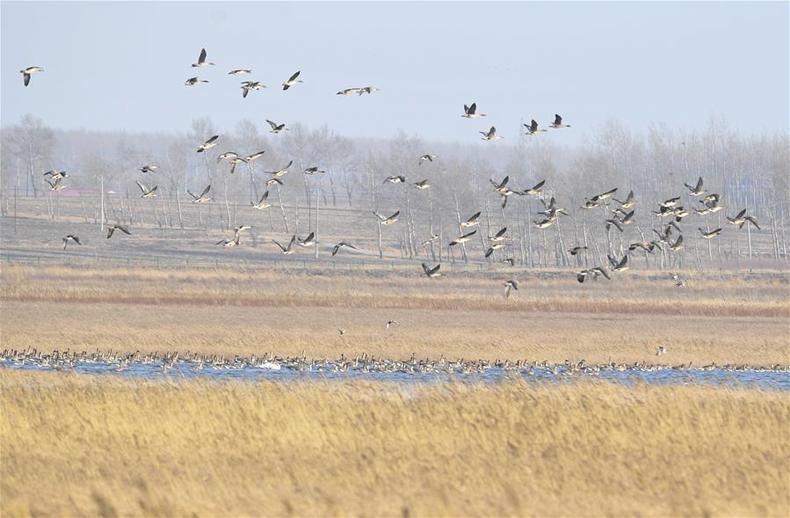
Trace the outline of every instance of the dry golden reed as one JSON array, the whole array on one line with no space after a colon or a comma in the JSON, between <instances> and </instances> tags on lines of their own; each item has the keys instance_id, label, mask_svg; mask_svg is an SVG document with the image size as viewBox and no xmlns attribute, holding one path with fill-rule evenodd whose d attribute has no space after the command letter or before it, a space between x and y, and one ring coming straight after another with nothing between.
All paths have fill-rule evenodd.
<instances>
[{"instance_id":1,"label":"dry golden reed","mask_svg":"<svg viewBox=\"0 0 790 518\"><path fill-rule=\"evenodd\" d=\"M467 516L564 515L715 515L728 516L785 515L788 508L790 401L785 393L682 386L628 388L602 383L538 386L516 381L492 385L403 386L383 383L159 382L1 370L0 375L2 418L0 422L2 515L164 516L355 515Z\"/></svg>"}]
</instances>

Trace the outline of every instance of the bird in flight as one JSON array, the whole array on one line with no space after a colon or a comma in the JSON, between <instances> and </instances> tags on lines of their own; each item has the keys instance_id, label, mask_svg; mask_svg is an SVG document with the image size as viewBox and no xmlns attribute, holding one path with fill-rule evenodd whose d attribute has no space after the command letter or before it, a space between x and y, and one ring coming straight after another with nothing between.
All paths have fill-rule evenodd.
<instances>
[{"instance_id":1,"label":"bird in flight","mask_svg":"<svg viewBox=\"0 0 790 518\"><path fill-rule=\"evenodd\" d=\"M429 189L431 185L426 178L423 180L416 182L414 182L415 187L420 190Z\"/></svg>"},{"instance_id":2,"label":"bird in flight","mask_svg":"<svg viewBox=\"0 0 790 518\"><path fill-rule=\"evenodd\" d=\"M214 135L207 140L197 148L197 152L200 153L212 148L217 145L217 141L219 137L218 135Z\"/></svg>"},{"instance_id":3,"label":"bird in flight","mask_svg":"<svg viewBox=\"0 0 790 518\"><path fill-rule=\"evenodd\" d=\"M256 91L265 88L267 86L259 81L244 81L241 83L242 95L245 99L250 91Z\"/></svg>"},{"instance_id":4,"label":"bird in flight","mask_svg":"<svg viewBox=\"0 0 790 518\"><path fill-rule=\"evenodd\" d=\"M213 199L207 196L211 188L211 184L207 185L199 195L197 195L188 190L187 192L193 199L192 203L200 204L209 202Z\"/></svg>"},{"instance_id":5,"label":"bird in flight","mask_svg":"<svg viewBox=\"0 0 790 518\"><path fill-rule=\"evenodd\" d=\"M209 83L209 81L207 80L201 79L195 76L195 77L188 78L185 82L185 86L194 86L198 85L202 83Z\"/></svg>"},{"instance_id":6,"label":"bird in flight","mask_svg":"<svg viewBox=\"0 0 790 518\"><path fill-rule=\"evenodd\" d=\"M595 281L600 275L610 280L610 277L604 269L600 267L597 267L589 269L583 270L577 273L577 280L579 283L583 283L587 277L592 277Z\"/></svg>"},{"instance_id":7,"label":"bird in flight","mask_svg":"<svg viewBox=\"0 0 790 518\"><path fill-rule=\"evenodd\" d=\"M460 225L461 227L466 228L478 225L479 223L479 219L482 211L478 211L471 216L465 221L461 222Z\"/></svg>"},{"instance_id":8,"label":"bird in flight","mask_svg":"<svg viewBox=\"0 0 790 518\"><path fill-rule=\"evenodd\" d=\"M555 114L555 118L553 123L549 126L552 128L558 129L563 128L569 128L572 126L565 124L563 124L562 119L562 118L559 114Z\"/></svg>"},{"instance_id":9,"label":"bird in flight","mask_svg":"<svg viewBox=\"0 0 790 518\"><path fill-rule=\"evenodd\" d=\"M113 235L116 230L118 230L128 235L132 235L128 228L122 225L116 224L108 225L106 239L110 239Z\"/></svg>"},{"instance_id":10,"label":"bird in flight","mask_svg":"<svg viewBox=\"0 0 790 518\"><path fill-rule=\"evenodd\" d=\"M269 195L269 191L267 189L260 198L257 203L251 201L251 206L257 210L261 210L270 207L271 205L267 200Z\"/></svg>"},{"instance_id":11,"label":"bird in flight","mask_svg":"<svg viewBox=\"0 0 790 518\"><path fill-rule=\"evenodd\" d=\"M431 154L424 154L419 157L419 165L423 165L421 164L426 161L431 162L436 158L437 158L437 155Z\"/></svg>"},{"instance_id":12,"label":"bird in flight","mask_svg":"<svg viewBox=\"0 0 790 518\"><path fill-rule=\"evenodd\" d=\"M293 164L293 160L291 160L287 165L282 168L278 170L272 171L267 171L267 173L272 175L274 179L275 178L279 178L287 174L288 170L292 165Z\"/></svg>"},{"instance_id":13,"label":"bird in flight","mask_svg":"<svg viewBox=\"0 0 790 518\"><path fill-rule=\"evenodd\" d=\"M202 48L198 58L197 62L192 64L192 67L201 68L210 65L215 65L211 62L207 62L207 54L205 48Z\"/></svg>"},{"instance_id":14,"label":"bird in flight","mask_svg":"<svg viewBox=\"0 0 790 518\"><path fill-rule=\"evenodd\" d=\"M275 240L271 241L278 246L281 250L284 255L289 255L295 252L293 247L297 240L297 236L293 235L287 246L282 245L282 244Z\"/></svg>"},{"instance_id":15,"label":"bird in flight","mask_svg":"<svg viewBox=\"0 0 790 518\"><path fill-rule=\"evenodd\" d=\"M300 71L297 71L288 78L287 80L282 83L282 88L284 91L289 89L290 87L294 86L298 83L304 82L300 79L298 79L300 75Z\"/></svg>"},{"instance_id":16,"label":"bird in flight","mask_svg":"<svg viewBox=\"0 0 790 518\"><path fill-rule=\"evenodd\" d=\"M148 173L154 173L158 170L158 166L155 164L145 164L139 169L141 173L145 174Z\"/></svg>"},{"instance_id":17,"label":"bird in flight","mask_svg":"<svg viewBox=\"0 0 790 518\"><path fill-rule=\"evenodd\" d=\"M284 131L288 131L288 128L287 128L285 123L277 123L273 121L267 119L266 122L270 125L271 129L270 132L274 134L280 133L280 132Z\"/></svg>"},{"instance_id":18,"label":"bird in flight","mask_svg":"<svg viewBox=\"0 0 790 518\"><path fill-rule=\"evenodd\" d=\"M23 76L24 86L28 86L30 82L31 76L35 73L41 72L45 69L39 66L31 66L24 69L20 70L20 72Z\"/></svg>"},{"instance_id":19,"label":"bird in flight","mask_svg":"<svg viewBox=\"0 0 790 518\"><path fill-rule=\"evenodd\" d=\"M374 210L373 213L379 220L381 225L389 225L395 223L398 219L400 211L399 210L390 216L386 218Z\"/></svg>"},{"instance_id":20,"label":"bird in flight","mask_svg":"<svg viewBox=\"0 0 790 518\"><path fill-rule=\"evenodd\" d=\"M326 172L327 171L321 169L320 170L318 166L313 166L306 168L303 172L304 174L309 175L325 174Z\"/></svg>"},{"instance_id":21,"label":"bird in flight","mask_svg":"<svg viewBox=\"0 0 790 518\"><path fill-rule=\"evenodd\" d=\"M534 135L541 132L545 132L548 130L544 129L540 129L536 120L532 119L529 125L525 124L523 124L527 131L526 135Z\"/></svg>"},{"instance_id":22,"label":"bird in flight","mask_svg":"<svg viewBox=\"0 0 790 518\"><path fill-rule=\"evenodd\" d=\"M474 101L470 106L464 105L464 113L462 117L471 119L472 118L486 117L486 113L477 113L477 107Z\"/></svg>"},{"instance_id":23,"label":"bird in flight","mask_svg":"<svg viewBox=\"0 0 790 518\"><path fill-rule=\"evenodd\" d=\"M382 183L393 183L395 184L399 183L403 183L407 182L405 176L399 175L394 175L386 177Z\"/></svg>"},{"instance_id":24,"label":"bird in flight","mask_svg":"<svg viewBox=\"0 0 790 518\"><path fill-rule=\"evenodd\" d=\"M65 250L67 246L70 242L75 242L78 246L82 244L79 239L76 235L69 234L62 239L64 245L63 246L63 250Z\"/></svg>"},{"instance_id":25,"label":"bird in flight","mask_svg":"<svg viewBox=\"0 0 790 518\"><path fill-rule=\"evenodd\" d=\"M426 263L422 263L421 265L425 275L429 278L433 278L441 276L440 270L441 264L437 264L437 265L433 267L429 267Z\"/></svg>"},{"instance_id":26,"label":"bird in flight","mask_svg":"<svg viewBox=\"0 0 790 518\"><path fill-rule=\"evenodd\" d=\"M250 69L234 69L229 72L228 75L238 75L249 74L253 71Z\"/></svg>"},{"instance_id":27,"label":"bird in flight","mask_svg":"<svg viewBox=\"0 0 790 518\"><path fill-rule=\"evenodd\" d=\"M474 230L470 232L465 234L464 234L450 242L448 246L456 246L456 245L464 243L470 240L472 236L476 234L478 230Z\"/></svg>"},{"instance_id":28,"label":"bird in flight","mask_svg":"<svg viewBox=\"0 0 790 518\"><path fill-rule=\"evenodd\" d=\"M358 250L358 248L351 244L346 242L341 241L333 246L332 250L331 255L334 256L339 252L342 247L350 248L351 249Z\"/></svg>"},{"instance_id":29,"label":"bird in flight","mask_svg":"<svg viewBox=\"0 0 790 518\"><path fill-rule=\"evenodd\" d=\"M141 198L152 198L156 196L156 191L159 187L156 185L150 189L143 184L138 181L136 182L142 193Z\"/></svg>"},{"instance_id":30,"label":"bird in flight","mask_svg":"<svg viewBox=\"0 0 790 518\"><path fill-rule=\"evenodd\" d=\"M709 231L705 231L704 229L700 228L698 228L699 231L703 239L707 239L709 240L714 238L721 234L722 230L722 228L717 228L713 230Z\"/></svg>"},{"instance_id":31,"label":"bird in flight","mask_svg":"<svg viewBox=\"0 0 790 518\"><path fill-rule=\"evenodd\" d=\"M699 177L697 182L695 186L692 186L686 183L683 184L688 188L690 192L690 196L700 196L705 193L703 185L703 181L702 177Z\"/></svg>"},{"instance_id":32,"label":"bird in flight","mask_svg":"<svg viewBox=\"0 0 790 518\"><path fill-rule=\"evenodd\" d=\"M519 289L517 280L512 279L507 281L504 284L505 289L505 293L504 293L506 300L510 295L512 290L516 290L517 291Z\"/></svg>"},{"instance_id":33,"label":"bird in flight","mask_svg":"<svg viewBox=\"0 0 790 518\"><path fill-rule=\"evenodd\" d=\"M496 130L495 126L491 126L487 132L481 131L478 132L482 135L481 139L487 141L494 141L505 138L496 134Z\"/></svg>"}]
</instances>

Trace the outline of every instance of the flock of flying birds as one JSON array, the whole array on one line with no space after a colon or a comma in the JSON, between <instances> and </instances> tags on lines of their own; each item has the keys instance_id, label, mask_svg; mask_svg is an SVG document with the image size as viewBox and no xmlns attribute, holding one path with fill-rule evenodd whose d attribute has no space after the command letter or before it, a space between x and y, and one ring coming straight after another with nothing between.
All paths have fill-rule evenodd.
<instances>
[{"instance_id":1,"label":"flock of flying birds","mask_svg":"<svg viewBox=\"0 0 790 518\"><path fill-rule=\"evenodd\" d=\"M579 283L600 277L610 279L610 272L621 272L628 269L628 253L638 250L651 254L666 247L673 252L680 252L684 246L682 233L678 224L693 212L681 205L681 195L661 202L653 214L662 219L670 219L661 231L653 230L657 239L631 243L621 259L608 254L609 266L594 266L577 272L576 277ZM500 196L503 210L511 196L535 196L544 208L536 214L543 217L533 223L538 229L546 229L556 224L562 216L568 216L567 210L559 206L553 195L547 202L544 194L545 180L525 189L511 188L508 175L499 181L490 179L494 192ZM582 209L592 210L601 207L605 213L604 224L607 232L613 227L622 233L625 227L634 222L636 199L632 190L623 201L615 198L617 187L586 199ZM695 185L685 184L689 196L698 199L699 206L692 208L700 217L723 210L719 194L706 192L701 176ZM252 208L262 210L270 207L268 187L283 185L283 179L293 164L292 159L286 166L274 171L266 171L271 176L266 182L267 189L257 202L251 202ZM451 240L447 246L452 247L469 242L477 232L481 211L459 223L461 235ZM271 240L285 256L295 253L298 247L313 247L318 241L312 231L305 239L294 234L287 244ZM234 173L239 163L250 164L266 152L261 151L245 156L229 151L217 156L217 162L225 161L230 164L230 174ZM505 245L507 226L488 238L489 245L483 254L486 260ZM58 191L64 188L63 179L69 177L65 171L52 170L44 173L51 190ZM727 221L740 229L749 224L759 229L758 221L743 209ZM215 243L225 247L238 246L243 232L252 228L246 225L235 227L233 237ZM380 90L373 86L343 88L336 95L348 96L370 94ZM462 118L473 119L486 117L474 102L463 106ZM209 183L199 194L187 191L193 203L199 204L211 202ZM261 81L241 81L242 96L246 98L250 92L266 88ZM400 210L388 216L372 211L381 226L387 226L398 222ZM529 124L523 124L526 136L534 136L547 131L533 118ZM423 274L430 279L441 276L441 264L430 265L422 263ZM218 146L220 135L213 135L195 149L198 154ZM285 92L303 82L298 70L280 85ZM32 75L45 70L37 65L21 69L25 87L29 85ZM486 130L479 132L483 141L494 141L504 138L498 134L495 125ZM143 199L156 197L158 186L149 187L136 180ZM204 47L192 67L201 69L215 64L207 60L207 53ZM130 230L122 225L114 224L107 227L106 239L110 239L117 230L131 236ZM285 124L266 119L271 133L276 134L289 130ZM721 234L722 228L707 230L700 227L699 231L703 239L713 239ZM556 130L570 127L558 113L548 127ZM519 287L518 280L509 279L504 284L506 298ZM384 179L384 183L407 185L406 176L394 175ZM332 247L332 257L344 248L359 250L353 244L342 241ZM139 170L143 175L155 173L159 167L155 164L145 164ZM191 87L210 82L196 76L186 80L185 85ZM69 234L63 238L64 250L71 242L81 246L78 236ZM578 256L587 250L587 246L577 245L567 250L571 256ZM311 165L302 172L306 175L320 175L327 171ZM412 184L417 190L430 189L429 180L423 179ZM419 164L435 161L438 157L432 153L419 156ZM227 73L232 76L251 74L252 69L234 69ZM685 282L676 274L671 275L677 287L685 287ZM434 234L421 245L428 246L440 237ZM507 258L502 261L514 265L513 258ZM618 205L613 210L609 199Z\"/></svg>"}]
</instances>

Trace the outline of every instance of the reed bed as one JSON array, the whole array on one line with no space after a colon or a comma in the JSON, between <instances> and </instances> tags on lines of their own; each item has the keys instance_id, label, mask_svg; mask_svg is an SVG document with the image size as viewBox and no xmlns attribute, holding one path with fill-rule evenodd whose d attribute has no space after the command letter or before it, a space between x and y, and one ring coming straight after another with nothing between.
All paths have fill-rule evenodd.
<instances>
[{"instance_id":1,"label":"reed bed","mask_svg":"<svg viewBox=\"0 0 790 518\"><path fill-rule=\"evenodd\" d=\"M243 516L264 515L502 516L525 515L784 515L790 504L787 468L790 457L790 400L785 393L683 386L630 388L587 382L565 385L537 386L518 381L489 385L447 385L411 386L380 383L240 383L151 381L0 370L1 515L6 516L53 515Z\"/></svg>"}]
</instances>

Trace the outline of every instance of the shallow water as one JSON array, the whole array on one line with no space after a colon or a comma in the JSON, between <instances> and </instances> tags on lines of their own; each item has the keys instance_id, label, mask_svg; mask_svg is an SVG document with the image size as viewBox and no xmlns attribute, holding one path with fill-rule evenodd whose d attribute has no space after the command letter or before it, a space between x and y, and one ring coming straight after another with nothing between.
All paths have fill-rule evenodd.
<instances>
[{"instance_id":1,"label":"shallow water","mask_svg":"<svg viewBox=\"0 0 790 518\"><path fill-rule=\"evenodd\" d=\"M654 384L694 384L714 386L745 387L790 391L790 371L761 369L690 368L657 367L643 368L594 368L570 369L564 364L542 367L506 368L493 366L475 370L468 370L449 364L440 368L424 368L418 364L403 364L397 369L382 369L370 364L341 368L333 362L314 365L272 361L262 361L255 364L227 365L218 366L186 360L167 363L160 361L130 363L126 365L115 363L77 360L68 364L53 364L27 359L23 361L6 359L0 361L0 368L31 371L56 371L95 375L106 375L127 378L161 379L274 380L349 380L392 381L405 383L454 381L471 382L494 382L507 379L521 378L527 381L544 382L564 382L580 379L596 378L626 385L641 383Z\"/></svg>"}]
</instances>

